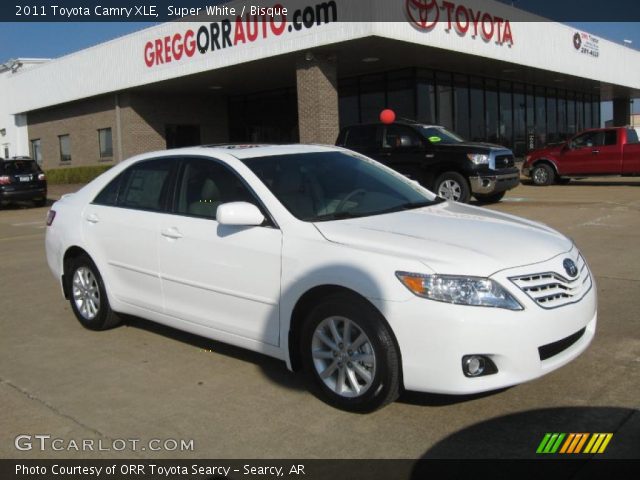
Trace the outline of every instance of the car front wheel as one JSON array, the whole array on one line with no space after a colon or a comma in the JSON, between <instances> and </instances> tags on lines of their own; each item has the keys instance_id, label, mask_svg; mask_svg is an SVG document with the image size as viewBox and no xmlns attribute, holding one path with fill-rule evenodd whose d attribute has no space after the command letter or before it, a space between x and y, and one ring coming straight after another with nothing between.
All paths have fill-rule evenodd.
<instances>
[{"instance_id":1,"label":"car front wheel","mask_svg":"<svg viewBox=\"0 0 640 480\"><path fill-rule=\"evenodd\" d=\"M103 330L111 328L119 324L121 320L116 313L111 310L106 293L103 281L93 261L87 255L82 255L72 260L68 274L68 289L71 307L78 321L85 327L92 330Z\"/></svg>"},{"instance_id":2,"label":"car front wheel","mask_svg":"<svg viewBox=\"0 0 640 480\"><path fill-rule=\"evenodd\" d=\"M470 198L470 188L468 183L464 176L456 172L446 172L437 178L435 185L435 191L437 195L444 199L463 203L467 203Z\"/></svg>"},{"instance_id":3,"label":"car front wheel","mask_svg":"<svg viewBox=\"0 0 640 480\"><path fill-rule=\"evenodd\" d=\"M395 400L399 394L400 382L400 364L399 355L390 331L380 313L372 306L362 299L351 295L339 294L326 299L314 308L304 321L301 338L301 349L304 368L313 389L321 399L334 406L348 411L361 412L371 412Z\"/></svg>"}]
</instances>

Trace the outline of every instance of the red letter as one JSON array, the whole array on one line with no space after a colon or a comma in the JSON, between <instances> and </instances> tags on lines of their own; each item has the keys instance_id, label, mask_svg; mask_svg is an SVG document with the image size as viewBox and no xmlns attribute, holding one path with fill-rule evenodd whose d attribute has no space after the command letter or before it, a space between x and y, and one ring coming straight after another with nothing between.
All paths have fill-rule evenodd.
<instances>
[{"instance_id":1,"label":"red letter","mask_svg":"<svg viewBox=\"0 0 640 480\"><path fill-rule=\"evenodd\" d=\"M170 63L172 61L170 45L171 38L170 36L166 36L165 38L164 36L164 45L165 61L166 63Z\"/></svg>"},{"instance_id":2,"label":"red letter","mask_svg":"<svg viewBox=\"0 0 640 480\"><path fill-rule=\"evenodd\" d=\"M188 57L192 57L194 55L196 46L195 43L194 38L193 40L195 33L191 30L187 30L184 37L184 51Z\"/></svg>"},{"instance_id":3,"label":"red letter","mask_svg":"<svg viewBox=\"0 0 640 480\"><path fill-rule=\"evenodd\" d=\"M482 17L482 31L484 36L487 41L491 39L493 35L494 27L493 23L493 19L491 15L487 13L484 13ZM486 30L487 23L487 21L491 29L488 31Z\"/></svg>"},{"instance_id":4,"label":"red letter","mask_svg":"<svg viewBox=\"0 0 640 480\"><path fill-rule=\"evenodd\" d=\"M506 19L504 28L503 37L502 39L504 43L508 43L511 45L515 44L514 43L512 33L509 20L507 20Z\"/></svg>"},{"instance_id":5,"label":"red letter","mask_svg":"<svg viewBox=\"0 0 640 480\"><path fill-rule=\"evenodd\" d=\"M182 37L180 33L176 33L173 37L172 43L172 47L173 55L175 60L179 60L182 56L183 50L183 45L181 42Z\"/></svg>"},{"instance_id":6,"label":"red letter","mask_svg":"<svg viewBox=\"0 0 640 480\"><path fill-rule=\"evenodd\" d=\"M156 64L160 64L164 63L163 60L162 56L163 50L163 44L161 39L156 39L155 42L155 50Z\"/></svg>"},{"instance_id":7,"label":"red letter","mask_svg":"<svg viewBox=\"0 0 640 480\"><path fill-rule=\"evenodd\" d=\"M154 59L153 47L153 43L149 41L145 45L144 54L145 62L148 67L152 67L154 63L155 57Z\"/></svg>"},{"instance_id":8,"label":"red letter","mask_svg":"<svg viewBox=\"0 0 640 480\"><path fill-rule=\"evenodd\" d=\"M447 18L448 24L447 29L450 30L452 24L452 20L451 16L453 8L455 5L454 4L446 0L442 2L442 6L447 10Z\"/></svg>"},{"instance_id":9,"label":"red letter","mask_svg":"<svg viewBox=\"0 0 640 480\"><path fill-rule=\"evenodd\" d=\"M248 41L251 42L255 41L257 39L259 27L258 26L258 16L252 16L246 13L246 33Z\"/></svg>"},{"instance_id":10,"label":"red letter","mask_svg":"<svg viewBox=\"0 0 640 480\"><path fill-rule=\"evenodd\" d=\"M239 15L236 18L235 24L234 41L234 45L237 45L238 42L246 43L246 40L243 26L242 19Z\"/></svg>"},{"instance_id":11,"label":"red letter","mask_svg":"<svg viewBox=\"0 0 640 480\"><path fill-rule=\"evenodd\" d=\"M480 17L481 12L479 11L474 15L473 9L469 9L470 13L471 13L471 17L473 21L474 29L474 36L478 36L478 24Z\"/></svg>"},{"instance_id":12,"label":"red letter","mask_svg":"<svg viewBox=\"0 0 640 480\"><path fill-rule=\"evenodd\" d=\"M497 42L498 44L502 44L502 40L501 29L504 19L503 19L499 17L494 17L494 20L497 25L497 38L498 36Z\"/></svg>"},{"instance_id":13,"label":"red letter","mask_svg":"<svg viewBox=\"0 0 640 480\"><path fill-rule=\"evenodd\" d=\"M281 22L279 26L276 26L275 17L270 17L271 30L276 36L280 35L284 31L286 24L286 16L281 13ZM274 12L282 12L283 7L279 4L274 4Z\"/></svg>"},{"instance_id":14,"label":"red letter","mask_svg":"<svg viewBox=\"0 0 640 480\"><path fill-rule=\"evenodd\" d=\"M469 16L467 11L465 7L461 5L459 5L456 10L455 19L457 28L460 33L464 34L468 31L469 25ZM460 22L460 16L464 16L464 23Z\"/></svg>"}]
</instances>

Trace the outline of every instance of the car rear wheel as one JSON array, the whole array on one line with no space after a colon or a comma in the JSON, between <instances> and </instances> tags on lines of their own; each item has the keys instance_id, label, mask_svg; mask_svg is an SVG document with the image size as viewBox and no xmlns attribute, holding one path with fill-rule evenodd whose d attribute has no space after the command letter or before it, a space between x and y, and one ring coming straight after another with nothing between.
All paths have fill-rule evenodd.
<instances>
[{"instance_id":1,"label":"car rear wheel","mask_svg":"<svg viewBox=\"0 0 640 480\"><path fill-rule=\"evenodd\" d=\"M546 186L550 185L554 182L555 178L555 173L552 167L545 163L535 165L531 172L531 178L534 184L540 186Z\"/></svg>"},{"instance_id":2,"label":"car rear wheel","mask_svg":"<svg viewBox=\"0 0 640 480\"><path fill-rule=\"evenodd\" d=\"M392 335L381 314L372 306L365 301L353 295L338 294L327 298L314 308L306 318L302 327L301 346L303 365L313 390L324 401L340 409L357 412L371 412L384 406L397 398L400 386L400 359Z\"/></svg>"},{"instance_id":3,"label":"car rear wheel","mask_svg":"<svg viewBox=\"0 0 640 480\"><path fill-rule=\"evenodd\" d=\"M85 327L92 330L103 330L111 328L119 324L121 320L116 313L111 310L106 293L103 281L93 261L87 255L82 255L72 260L68 274L68 289L71 307L78 321Z\"/></svg>"},{"instance_id":4,"label":"car rear wheel","mask_svg":"<svg viewBox=\"0 0 640 480\"><path fill-rule=\"evenodd\" d=\"M499 192L501 193L487 194L486 195L480 194L474 194L474 196L478 202L484 204L488 204L500 202L503 198L507 192Z\"/></svg>"},{"instance_id":5,"label":"car rear wheel","mask_svg":"<svg viewBox=\"0 0 640 480\"><path fill-rule=\"evenodd\" d=\"M470 188L468 183L464 176L456 172L447 172L439 176L435 184L435 192L441 197L447 200L455 201L463 203L467 203L470 198Z\"/></svg>"}]
</instances>

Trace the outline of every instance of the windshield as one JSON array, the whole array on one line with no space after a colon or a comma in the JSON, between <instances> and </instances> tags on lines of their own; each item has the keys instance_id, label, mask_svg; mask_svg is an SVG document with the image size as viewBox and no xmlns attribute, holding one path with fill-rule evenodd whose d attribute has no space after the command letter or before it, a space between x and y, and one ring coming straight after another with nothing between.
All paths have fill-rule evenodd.
<instances>
[{"instance_id":1,"label":"windshield","mask_svg":"<svg viewBox=\"0 0 640 480\"><path fill-rule=\"evenodd\" d=\"M293 154L245 159L243 161L260 179L289 211L300 220L312 222L368 216L432 205L443 200L427 192L404 177L370 160L355 154L335 151L328 152Z\"/></svg>"},{"instance_id":2,"label":"windshield","mask_svg":"<svg viewBox=\"0 0 640 480\"><path fill-rule=\"evenodd\" d=\"M419 129L423 136L433 144L452 144L461 143L465 141L464 139L455 133L450 131L443 127L435 126L430 126L418 125Z\"/></svg>"}]
</instances>

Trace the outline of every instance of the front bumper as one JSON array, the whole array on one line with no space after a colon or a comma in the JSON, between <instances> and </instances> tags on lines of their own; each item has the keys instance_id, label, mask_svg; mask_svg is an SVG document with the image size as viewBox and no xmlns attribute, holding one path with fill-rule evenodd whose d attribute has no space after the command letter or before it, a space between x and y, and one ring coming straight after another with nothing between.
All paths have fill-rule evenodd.
<instances>
[{"instance_id":1,"label":"front bumper","mask_svg":"<svg viewBox=\"0 0 640 480\"><path fill-rule=\"evenodd\" d=\"M572 361L586 349L594 337L597 320L597 303L595 283L578 302L551 309L543 309L508 279L512 276L558 268L554 265L571 254L567 253L541 264L499 272L491 277L507 289L525 308L521 311L447 304L416 297L404 302L386 302L380 307L394 332L401 350L404 385L407 390L449 394L469 394L498 389L522 383L542 376ZM471 378L465 376L462 369L462 356L475 354L488 356L497 367L497 373Z\"/></svg>"},{"instance_id":2,"label":"front bumper","mask_svg":"<svg viewBox=\"0 0 640 480\"><path fill-rule=\"evenodd\" d=\"M508 173L510 174L494 175L486 175L469 177L469 181L472 193L485 195L505 192L518 186L520 182L519 173Z\"/></svg>"}]
</instances>

